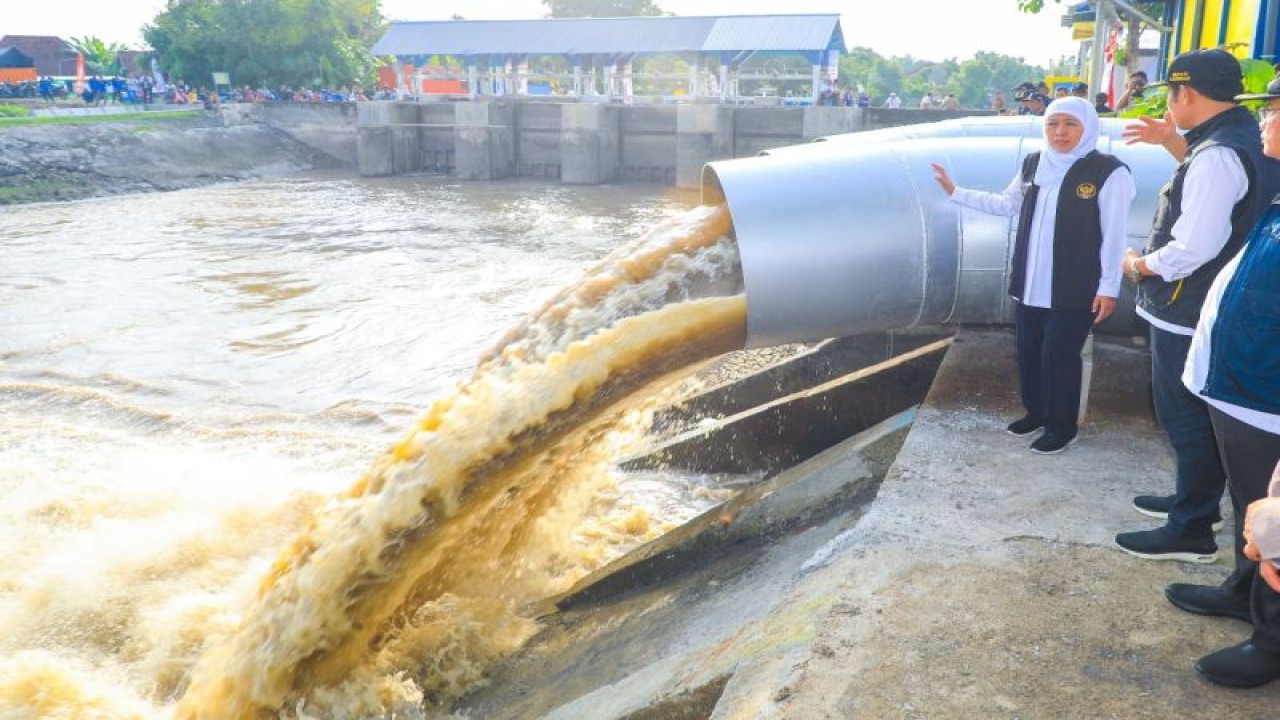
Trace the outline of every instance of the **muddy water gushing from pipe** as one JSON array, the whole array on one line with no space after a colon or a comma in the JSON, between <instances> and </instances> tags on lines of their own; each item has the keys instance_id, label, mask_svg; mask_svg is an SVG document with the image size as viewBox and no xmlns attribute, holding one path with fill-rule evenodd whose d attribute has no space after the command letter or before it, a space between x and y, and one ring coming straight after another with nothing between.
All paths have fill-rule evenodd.
<instances>
[{"instance_id":1,"label":"muddy water gushing from pipe","mask_svg":"<svg viewBox=\"0 0 1280 720\"><path fill-rule=\"evenodd\" d=\"M567 536L589 514L591 477L606 459L608 432L652 391L704 360L744 346L746 309L736 248L728 238L729 218L724 207L701 207L599 265L510 332L485 357L471 379L450 396L435 402L414 428L343 495L332 500L273 565L233 631L209 641L176 712L179 718L251 718L301 706L336 709L347 715L377 714L424 693L428 701L447 702L474 684L492 662L519 647L536 628L521 612L529 603L564 588L590 566L572 555Z\"/></svg>"}]
</instances>

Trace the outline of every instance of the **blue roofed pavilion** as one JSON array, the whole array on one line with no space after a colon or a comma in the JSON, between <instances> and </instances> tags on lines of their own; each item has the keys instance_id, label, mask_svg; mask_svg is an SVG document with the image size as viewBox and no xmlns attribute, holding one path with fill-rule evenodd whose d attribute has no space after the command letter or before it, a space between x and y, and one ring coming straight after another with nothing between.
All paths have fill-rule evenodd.
<instances>
[{"instance_id":1,"label":"blue roofed pavilion","mask_svg":"<svg viewBox=\"0 0 1280 720\"><path fill-rule=\"evenodd\" d=\"M845 47L838 15L830 14L685 17L575 18L487 21L395 22L372 49L373 55L392 58L400 88L422 88L424 78L451 78L464 83L471 95L513 95L544 94L552 86L561 93L585 97L630 98L638 83L667 83L674 95L727 98L741 94L744 80L773 79L776 83L805 82L812 100L822 85L835 77L838 60ZM792 58L791 63L778 62L761 76L760 60L767 58ZM671 58L683 61L684 72L673 72ZM804 58L804 65L797 66L796 58Z\"/></svg>"}]
</instances>

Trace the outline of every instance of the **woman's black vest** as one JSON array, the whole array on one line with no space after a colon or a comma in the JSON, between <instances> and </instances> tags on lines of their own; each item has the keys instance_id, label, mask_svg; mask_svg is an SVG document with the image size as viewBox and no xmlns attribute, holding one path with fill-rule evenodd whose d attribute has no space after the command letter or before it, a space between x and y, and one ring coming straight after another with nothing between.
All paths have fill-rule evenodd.
<instances>
[{"instance_id":1,"label":"woman's black vest","mask_svg":"<svg viewBox=\"0 0 1280 720\"><path fill-rule=\"evenodd\" d=\"M1170 180L1161 190L1150 236L1143 254L1153 253L1173 241L1172 228L1183 212L1182 193L1188 168L1198 154L1213 146L1223 146L1234 150L1244 169L1249 183L1244 197L1232 208L1230 236L1218 255L1182 279L1167 282L1158 276L1148 276L1138 285L1137 302L1139 307L1152 316L1176 326L1194 328L1211 284L1219 271L1242 247L1249 232L1267 206L1277 188L1274 163L1264 157L1258 125L1252 114L1239 105L1223 112L1185 134L1188 145L1187 153Z\"/></svg>"},{"instance_id":2,"label":"woman's black vest","mask_svg":"<svg viewBox=\"0 0 1280 720\"><path fill-rule=\"evenodd\" d=\"M1068 170L1062 182L1058 197L1053 246L1051 307L1057 309L1087 309L1092 307L1101 275L1100 256L1102 237L1098 195L1112 172L1125 165L1113 156L1094 150L1074 163ZM1039 188L1033 181L1041 153L1033 153L1024 158L1022 170L1023 199L1016 236L1010 277L1009 294L1021 302L1024 295L1029 236Z\"/></svg>"}]
</instances>

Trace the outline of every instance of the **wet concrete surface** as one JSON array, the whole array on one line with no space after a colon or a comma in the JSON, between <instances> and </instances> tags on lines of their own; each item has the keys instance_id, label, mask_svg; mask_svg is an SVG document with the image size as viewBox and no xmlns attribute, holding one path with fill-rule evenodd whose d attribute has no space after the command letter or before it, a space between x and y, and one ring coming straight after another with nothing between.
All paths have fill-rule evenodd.
<instances>
[{"instance_id":1,"label":"wet concrete surface","mask_svg":"<svg viewBox=\"0 0 1280 720\"><path fill-rule=\"evenodd\" d=\"M1230 522L1219 535L1220 560L1208 566L1142 560L1125 554L1111 544L1115 533L1158 525L1129 505L1134 494L1167 492L1172 482L1172 458L1150 414L1148 353L1128 342L1102 339L1096 345L1089 413L1079 441L1057 456L1038 456L1002 428L1017 415L1012 338L1008 330L960 330L899 452L872 499L657 583L548 618L548 629L458 710L470 717L955 718L1280 718L1280 683L1254 690L1225 690L1195 676L1194 659L1248 637L1246 623L1183 613L1163 599L1163 588L1170 582L1216 583L1230 571ZM852 440L787 471L800 476L857 472L866 465Z\"/></svg>"}]
</instances>

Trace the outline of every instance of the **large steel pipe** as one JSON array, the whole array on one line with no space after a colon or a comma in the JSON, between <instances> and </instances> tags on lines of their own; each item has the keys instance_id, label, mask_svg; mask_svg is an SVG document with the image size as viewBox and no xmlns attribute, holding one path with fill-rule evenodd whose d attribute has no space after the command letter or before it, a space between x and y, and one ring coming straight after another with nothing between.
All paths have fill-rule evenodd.
<instances>
[{"instance_id":1,"label":"large steel pipe","mask_svg":"<svg viewBox=\"0 0 1280 720\"><path fill-rule=\"evenodd\" d=\"M1039 119L987 118L979 122L944 122L835 136L823 142L772 150L759 157L709 163L702 174L703 203L726 202L741 255L748 306L748 347L759 347L881 330L940 323L1009 323L1013 313L1006 290L1016 219L988 215L951 204L932 179L930 162L943 163L960 186L1002 191L1027 154L1041 148ZM1117 138L1124 121L1105 120L1099 149L1118 155L1133 171L1138 191L1129 218L1129 245L1139 248L1147 237L1159 187L1170 177L1175 161L1162 149L1147 145L1126 146ZM1134 327L1132 297L1124 296L1109 327L1118 332Z\"/></svg>"}]
</instances>

